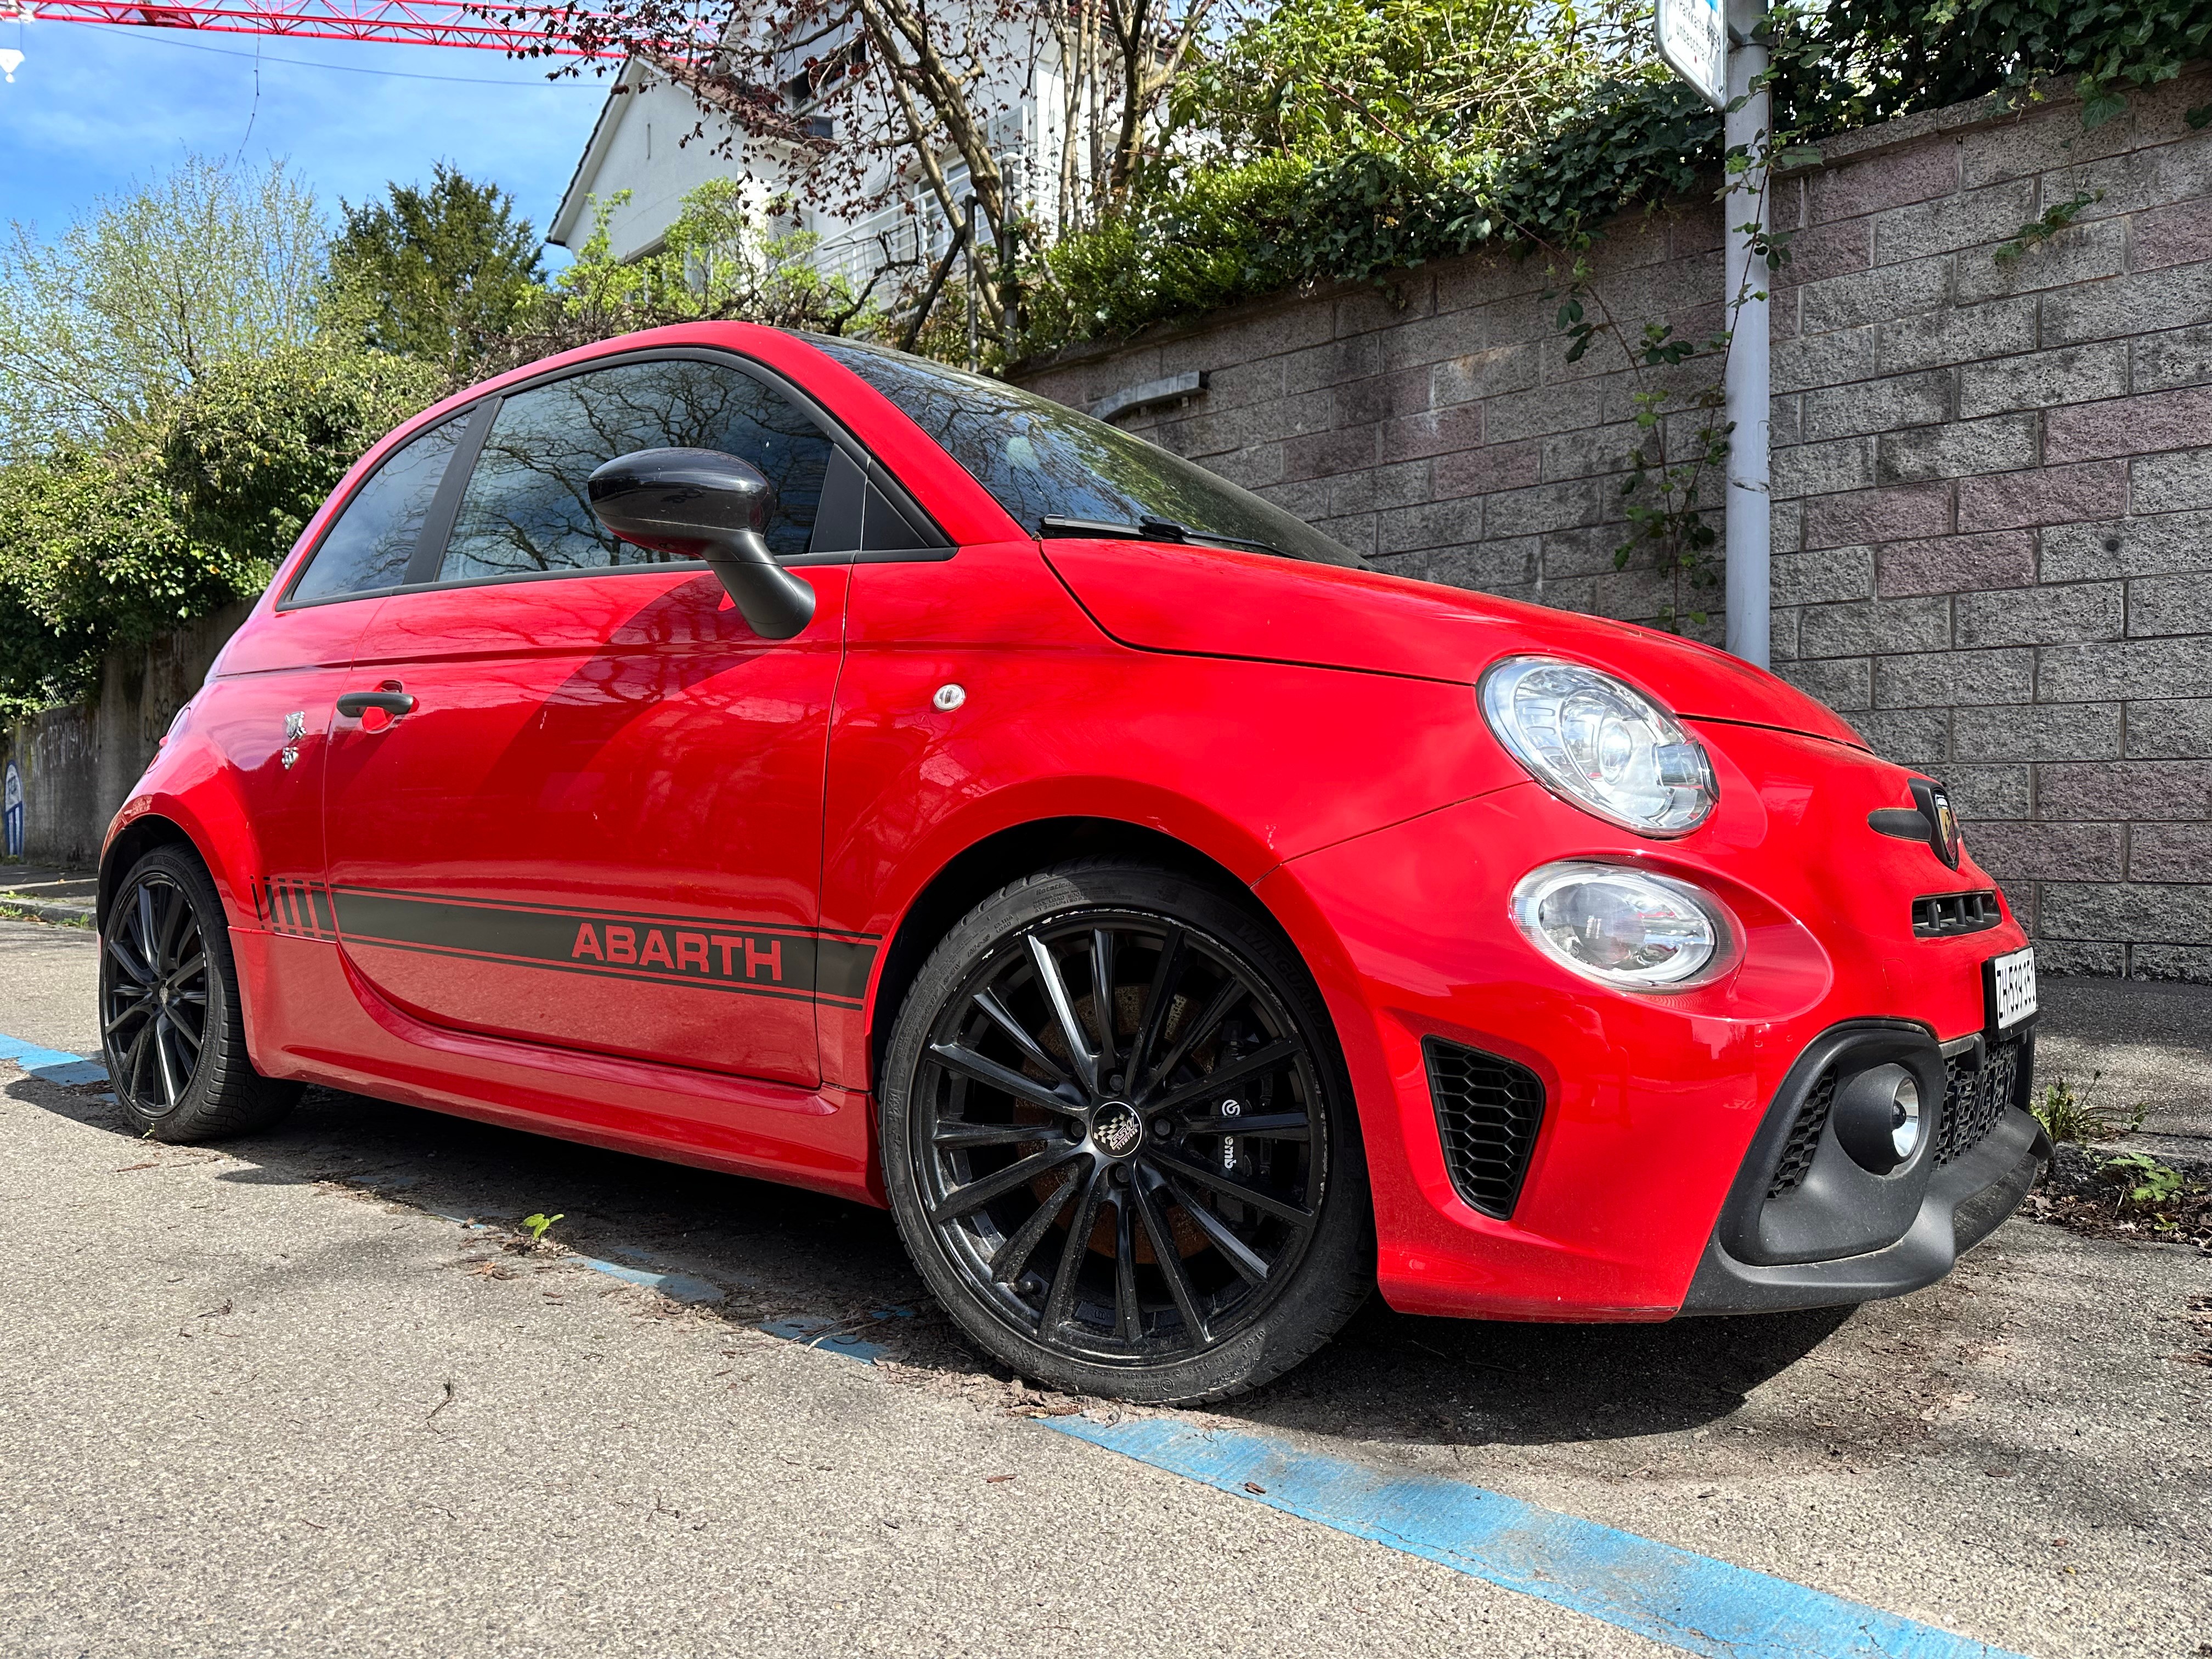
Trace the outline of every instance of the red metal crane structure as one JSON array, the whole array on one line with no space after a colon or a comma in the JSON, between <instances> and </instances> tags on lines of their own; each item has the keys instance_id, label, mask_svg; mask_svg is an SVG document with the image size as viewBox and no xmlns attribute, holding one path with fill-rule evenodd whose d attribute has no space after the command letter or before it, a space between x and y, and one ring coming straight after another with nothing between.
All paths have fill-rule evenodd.
<instances>
[{"instance_id":1,"label":"red metal crane structure","mask_svg":"<svg viewBox=\"0 0 2212 1659\"><path fill-rule=\"evenodd\" d=\"M196 30L206 32L416 44L495 50L511 54L622 58L624 49L611 45L589 51L574 43L573 25L593 15L588 7L506 3L466 4L464 0L165 0L158 4L125 0L0 0L0 21L43 20ZM702 21L698 40L678 46L675 50L711 48L711 27Z\"/></svg>"}]
</instances>

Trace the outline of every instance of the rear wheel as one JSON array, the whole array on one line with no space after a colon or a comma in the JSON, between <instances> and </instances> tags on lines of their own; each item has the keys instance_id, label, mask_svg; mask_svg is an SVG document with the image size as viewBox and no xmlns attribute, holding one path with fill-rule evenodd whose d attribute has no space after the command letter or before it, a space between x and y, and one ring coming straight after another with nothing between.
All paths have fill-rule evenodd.
<instances>
[{"instance_id":1,"label":"rear wheel","mask_svg":"<svg viewBox=\"0 0 2212 1659\"><path fill-rule=\"evenodd\" d=\"M99 994L105 1055L118 1103L133 1121L156 1139L175 1142L200 1140L262 1128L283 1116L299 1098L301 1085L264 1078L249 1063L235 969L220 897L198 860L179 847L162 846L151 850L131 870L109 909L102 935Z\"/></svg>"},{"instance_id":2,"label":"rear wheel","mask_svg":"<svg viewBox=\"0 0 2212 1659\"><path fill-rule=\"evenodd\" d=\"M1294 952L1258 919L1191 878L1142 866L1085 862L1028 877L983 902L945 939L923 969L901 1014L887 1057L881 1111L887 1184L902 1236L933 1291L974 1340L1020 1372L1072 1390L1163 1403L1220 1397L1263 1382L1321 1347L1358 1305L1373 1280L1369 1200L1349 1087L1319 997Z\"/></svg>"}]
</instances>

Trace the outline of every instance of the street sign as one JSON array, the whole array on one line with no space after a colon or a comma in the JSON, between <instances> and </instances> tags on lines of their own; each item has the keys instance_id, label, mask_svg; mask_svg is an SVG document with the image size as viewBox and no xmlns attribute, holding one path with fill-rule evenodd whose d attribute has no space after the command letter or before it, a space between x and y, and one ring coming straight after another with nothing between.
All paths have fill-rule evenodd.
<instances>
[{"instance_id":1,"label":"street sign","mask_svg":"<svg viewBox=\"0 0 2212 1659\"><path fill-rule=\"evenodd\" d=\"M1658 0L1654 18L1657 46L1662 59L1716 109L1724 108L1728 101L1726 92L1727 33L1722 0Z\"/></svg>"}]
</instances>

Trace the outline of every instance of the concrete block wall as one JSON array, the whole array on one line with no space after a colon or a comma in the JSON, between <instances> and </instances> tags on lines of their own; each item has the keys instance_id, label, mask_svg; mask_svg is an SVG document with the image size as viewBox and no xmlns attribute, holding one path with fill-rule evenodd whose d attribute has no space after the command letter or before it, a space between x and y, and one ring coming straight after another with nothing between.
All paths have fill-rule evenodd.
<instances>
[{"instance_id":1,"label":"concrete block wall","mask_svg":"<svg viewBox=\"0 0 2212 1659\"><path fill-rule=\"evenodd\" d=\"M1951 783L1974 848L2034 931L2049 970L2212 981L2212 130L2192 131L2185 112L2212 100L2212 76L2200 70L2132 99L2126 114L2090 132L2067 97L2009 112L1986 100L1828 142L1821 167L1776 183L1775 222L1796 230L1791 264L1773 280L1775 668L1844 714L1882 753ZM1274 500L1398 573L1634 621L1707 610L1686 631L1718 640L1719 594L1632 562L1615 568L1637 392L1717 379L1716 365L1635 371L1610 337L1569 363L1544 259L1484 256L1411 270L1391 285L1291 295L1030 366L1024 383L1079 408L1128 385L1194 368L1211 371L1204 395L1124 423ZM1720 322L1720 217L1710 201L1686 201L1615 226L1595 251L1596 296L1622 337L1657 319L1700 338ZM2040 214L2089 194L2070 226L2010 259L1997 252ZM1672 453L1687 453L1691 416L1672 416Z\"/></svg>"},{"instance_id":2,"label":"concrete block wall","mask_svg":"<svg viewBox=\"0 0 2212 1659\"><path fill-rule=\"evenodd\" d=\"M150 761L177 710L198 689L216 654L250 612L251 605L241 602L137 649L113 652L104 660L98 696L86 704L50 710L0 727L0 769L14 762L25 784L25 858L33 862L87 866L95 861L110 822Z\"/></svg>"}]
</instances>

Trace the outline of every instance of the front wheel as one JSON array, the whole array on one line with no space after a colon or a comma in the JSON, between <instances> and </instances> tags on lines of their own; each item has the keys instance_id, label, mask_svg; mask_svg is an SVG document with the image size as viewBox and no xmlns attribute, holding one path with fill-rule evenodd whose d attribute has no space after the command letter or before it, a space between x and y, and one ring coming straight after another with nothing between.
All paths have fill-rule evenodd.
<instances>
[{"instance_id":1,"label":"front wheel","mask_svg":"<svg viewBox=\"0 0 2212 1659\"><path fill-rule=\"evenodd\" d=\"M1296 954L1257 918L1190 877L1137 866L1084 861L1028 877L987 899L951 931L925 964L900 1015L886 1057L880 1121L887 1187L904 1241L933 1291L974 1340L1021 1373L1068 1390L1164 1404L1219 1398L1267 1382L1324 1345L1363 1300L1373 1281L1371 1218L1351 1091L1319 996Z\"/></svg>"},{"instance_id":2,"label":"front wheel","mask_svg":"<svg viewBox=\"0 0 2212 1659\"><path fill-rule=\"evenodd\" d=\"M183 848L165 845L152 849L133 866L117 892L102 927L99 995L105 1055L118 1104L134 1124L156 1139L174 1143L201 1140L264 1127L288 1112L301 1093L301 1085L262 1077L248 1060L238 981L221 899L198 860Z\"/></svg>"}]
</instances>

